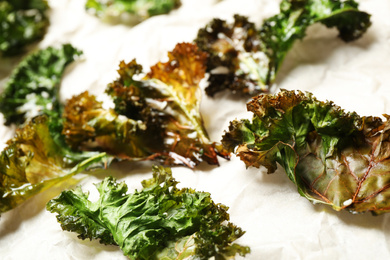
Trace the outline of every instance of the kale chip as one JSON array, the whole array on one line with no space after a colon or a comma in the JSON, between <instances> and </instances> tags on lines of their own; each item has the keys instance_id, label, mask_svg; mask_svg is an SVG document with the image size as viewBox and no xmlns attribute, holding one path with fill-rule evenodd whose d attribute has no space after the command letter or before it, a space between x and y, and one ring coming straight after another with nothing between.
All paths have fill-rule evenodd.
<instances>
[{"instance_id":1,"label":"kale chip","mask_svg":"<svg viewBox=\"0 0 390 260\"><path fill-rule=\"evenodd\" d=\"M237 253L243 256L251 251L248 247L241 246L233 242L245 233L242 229L229 222L229 215L226 206L213 202L209 193L196 191L189 188L178 189L176 186L178 182L174 179L169 168L154 166L153 171L153 178L142 181L143 189L132 193L127 193L128 189L124 182L118 183L113 177L107 177L100 183L95 185L100 195L96 202L88 201L88 193L84 193L80 187L74 190L65 191L47 204L47 209L53 213L58 213L57 218L63 230L70 231L78 233L80 239L98 239L102 244L118 245L125 255L133 259L208 259L213 256L217 259L232 259Z\"/></svg>"},{"instance_id":2,"label":"kale chip","mask_svg":"<svg viewBox=\"0 0 390 260\"><path fill-rule=\"evenodd\" d=\"M0 56L9 56L19 54L24 51L26 46L43 38L44 35L49 24L49 20L47 13L49 7L46 0L2 0L0 3Z\"/></svg>"}]
</instances>

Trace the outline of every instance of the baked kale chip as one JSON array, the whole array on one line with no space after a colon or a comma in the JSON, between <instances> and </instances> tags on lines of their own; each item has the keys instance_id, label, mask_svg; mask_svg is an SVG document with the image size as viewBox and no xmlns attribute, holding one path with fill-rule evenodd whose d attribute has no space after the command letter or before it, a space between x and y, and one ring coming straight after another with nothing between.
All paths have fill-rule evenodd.
<instances>
[{"instance_id":1,"label":"baked kale chip","mask_svg":"<svg viewBox=\"0 0 390 260\"><path fill-rule=\"evenodd\" d=\"M57 120L53 121L45 115L42 115L34 118L17 130L15 136L7 142L7 146L0 154L0 214L12 209L21 204L31 197L51 187L65 182L78 173L96 168L96 167L103 168L109 162L109 158L104 153L90 152L77 153L70 150L64 143L60 136L52 132L49 128L53 128L52 124L57 124Z\"/></svg>"},{"instance_id":2,"label":"baked kale chip","mask_svg":"<svg viewBox=\"0 0 390 260\"><path fill-rule=\"evenodd\" d=\"M97 239L104 244L118 245L126 256L132 259L208 259L212 257L216 259L230 259L239 254L243 256L250 252L249 248L232 243L246 232L229 222L228 208L221 204L215 204L211 198L209 193L196 191L188 188L179 189L175 186L179 183L173 178L170 169L156 166L153 169L153 178L142 181L143 189L132 193L127 193L128 189L124 182L118 183L113 177L108 177L96 186L100 195L96 202L88 201L88 193L84 193L80 188L62 192L59 196L48 203L46 208L53 213L58 213L57 218L63 230L70 231L78 233L80 239Z\"/></svg>"},{"instance_id":3,"label":"baked kale chip","mask_svg":"<svg viewBox=\"0 0 390 260\"><path fill-rule=\"evenodd\" d=\"M0 56L9 56L22 53L27 45L39 40L43 37L49 24L49 20L46 13L49 8L46 0L2 0L0 3Z\"/></svg>"},{"instance_id":4,"label":"baked kale chip","mask_svg":"<svg viewBox=\"0 0 390 260\"><path fill-rule=\"evenodd\" d=\"M210 142L199 110L201 98L200 80L204 77L206 54L202 52L193 44L182 43L177 45L173 51L168 53L169 61L165 63L160 62L150 68L150 72L142 79L138 79L143 68L134 60L128 63L121 62L118 72L120 77L108 86L106 91L115 105L115 109L104 109L102 103L97 101L95 97L85 92L69 100L65 107L64 134L69 145L77 150L97 150L106 152L120 159L135 160L154 160L166 165L184 165L191 168L203 161L213 165L218 165L217 155L229 159L229 154L218 144Z\"/></svg>"},{"instance_id":5,"label":"baked kale chip","mask_svg":"<svg viewBox=\"0 0 390 260\"><path fill-rule=\"evenodd\" d=\"M4 116L7 125L14 124L19 125L37 115L46 114L52 117L60 118L62 113L62 106L59 100L60 83L65 68L79 56L83 53L69 44L65 44L58 48L50 47L35 52L26 57L13 71L8 81L6 82L4 91L0 95L0 111Z\"/></svg>"},{"instance_id":6,"label":"baked kale chip","mask_svg":"<svg viewBox=\"0 0 390 260\"><path fill-rule=\"evenodd\" d=\"M352 212L363 212L370 211L375 214L390 212L390 125L389 116L385 114L386 122L377 117L361 117L354 113L347 113L331 102L320 102L309 93L305 93L283 90L275 95L269 95L263 94L256 97L247 105L248 110L254 114L252 121L248 120L235 120L230 123L229 129L223 137L222 144L230 151L234 151L245 163L247 167L266 167L269 173L275 172L278 164L284 168L287 175L297 187L300 194L313 202L328 204L336 210L345 209Z\"/></svg>"}]
</instances>

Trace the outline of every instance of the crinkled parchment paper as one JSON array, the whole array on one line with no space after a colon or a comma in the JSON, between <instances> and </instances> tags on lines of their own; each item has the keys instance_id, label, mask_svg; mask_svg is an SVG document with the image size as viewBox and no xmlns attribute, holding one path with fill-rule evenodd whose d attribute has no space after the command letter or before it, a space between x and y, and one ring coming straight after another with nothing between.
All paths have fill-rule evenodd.
<instances>
[{"instance_id":1,"label":"crinkled parchment paper","mask_svg":"<svg viewBox=\"0 0 390 260\"><path fill-rule=\"evenodd\" d=\"M230 207L231 221L246 230L246 234L238 242L250 246L253 252L246 259L390 259L390 215L373 216L369 214L353 215L347 212L336 212L325 206L312 204L297 193L296 189L281 169L269 176L264 169L247 169L239 159L234 157L229 161L220 160L220 167L214 167L203 164L195 170L179 167L173 167L173 173L182 186L210 192L214 200ZM116 70L121 60L129 61L135 58L147 69L158 61L165 60L167 51L172 50L176 43L194 40L198 29L215 17L231 20L234 13L249 16L256 24L278 12L278 0L183 0L183 6L167 15L156 16L133 27L105 24L85 12L83 0L51 0L51 24L45 37L36 48L70 42L84 51L83 59L73 64L67 70L61 86L61 94L63 101L84 90L100 96L106 85L117 77ZM362 39L347 44L336 38L337 32L318 25L311 26L304 40L296 43L287 56L272 92L276 92L280 88L310 91L320 100L331 100L348 111L355 111L362 116L390 114L390 0L360 0L360 8L372 14L372 26ZM54 215L45 210L46 202L58 194L63 187L58 187L32 198L20 207L2 215L0 222L0 259L126 259L118 247L101 245L95 241L81 241L73 234L62 231ZM228 93L220 93L213 99L203 96L201 111L212 141L219 141L230 120L253 116L246 112L246 100L235 97ZM128 183L130 189L141 188L140 181L150 177L152 162L140 163L122 163L114 166L110 174ZM0 64L0 84L4 82L12 67L18 62L14 59L1 59ZM85 178L80 183L93 194L95 190L92 184L101 181L107 173L101 172ZM4 127L0 118L0 145L2 149L6 140L12 136L15 129Z\"/></svg>"}]
</instances>

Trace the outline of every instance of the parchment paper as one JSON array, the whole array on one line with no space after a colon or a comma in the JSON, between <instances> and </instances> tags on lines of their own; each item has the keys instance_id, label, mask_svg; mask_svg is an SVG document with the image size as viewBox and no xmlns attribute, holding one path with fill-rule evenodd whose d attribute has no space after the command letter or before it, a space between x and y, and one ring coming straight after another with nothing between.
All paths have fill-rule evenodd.
<instances>
[{"instance_id":1,"label":"parchment paper","mask_svg":"<svg viewBox=\"0 0 390 260\"><path fill-rule=\"evenodd\" d=\"M239 240L240 244L251 246L252 252L246 259L390 259L390 215L373 216L369 214L354 215L347 212L335 212L330 207L312 204L298 194L295 187L289 180L282 169L269 176L264 169L246 168L240 160L233 156L230 161L220 160L220 168L203 164L195 170L179 167L173 167L174 177L181 182L180 187L190 187L211 193L214 201L230 206L231 221L246 230L246 234ZM231 20L234 13L248 16L257 24L279 11L279 1L271 0L184 0L181 8L166 15L154 17L133 27L105 24L85 12L83 0L51 0L50 26L45 37L36 47L41 48L69 42L84 51L84 58L68 68L61 84L61 97L63 101L84 90L100 96L107 84L117 78L116 70L121 60L129 61L134 58L147 69L158 61L167 60L166 55L178 42L193 41L198 30L215 17ZM280 88L310 91L320 100L331 100L348 111L355 111L361 115L379 116L390 111L390 0L361 0L359 8L372 14L372 26L362 39L346 44L337 38L337 32L318 25L310 26L305 39L296 43L287 56L278 76L276 86L271 89L274 94ZM31 199L19 207L2 215L0 221L0 259L127 259L117 247L100 245L97 241L82 241L74 234L62 231L54 215L45 210L45 204L67 186L54 188ZM203 95L201 110L211 140L219 141L229 122L236 118L249 118L253 116L246 111L246 100L234 96L229 93L221 93L212 98ZM151 176L151 162L139 163L121 163L113 166L110 174L128 184L130 190L141 188L140 181ZM108 172L98 172L93 176L86 177L80 182L84 190L91 190L91 197L96 191L92 183L100 182ZM0 63L0 84L4 82L10 70L18 61L4 58ZM0 149L13 134L14 129L3 126L0 119Z\"/></svg>"}]
</instances>

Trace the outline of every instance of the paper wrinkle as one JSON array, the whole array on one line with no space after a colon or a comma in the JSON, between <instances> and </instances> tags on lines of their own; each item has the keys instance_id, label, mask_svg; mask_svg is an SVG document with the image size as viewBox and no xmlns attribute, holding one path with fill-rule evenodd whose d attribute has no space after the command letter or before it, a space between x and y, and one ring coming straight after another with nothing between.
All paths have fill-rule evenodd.
<instances>
[{"instance_id":1,"label":"paper wrinkle","mask_svg":"<svg viewBox=\"0 0 390 260\"><path fill-rule=\"evenodd\" d=\"M382 226L384 237L386 248L388 253L390 254L390 232L385 232L385 231L390 229L390 215L386 215L384 218L384 220Z\"/></svg>"},{"instance_id":2,"label":"paper wrinkle","mask_svg":"<svg viewBox=\"0 0 390 260\"><path fill-rule=\"evenodd\" d=\"M390 259L390 215L374 217L370 214L354 215L347 212L335 212L328 206L314 205L299 195L295 187L281 168L272 174L267 174L265 169L247 168L239 159L233 155L230 161L220 160L220 167L201 165L193 171L183 167L173 167L173 175L180 182L179 187L189 187L210 193L215 202L229 205L230 220L247 232L238 242L251 247L252 252L246 259L304 260L313 259L374 259ZM167 59L167 54L178 42L192 41L198 30L215 17L232 20L232 15L236 13L248 16L257 24L279 11L278 1L268 0L226 0L222 1L206 0L184 0L181 8L168 15L156 16L133 27L104 24L95 17L85 13L83 6L86 1L72 0L51 0L51 24L44 39L37 45L41 48L70 42L84 51L84 58L68 68L61 84L61 97L63 101L85 90L100 96L107 84L118 77L116 71L121 60L128 62L135 58L148 71L151 65ZM336 37L336 31L316 25L310 27L305 39L294 44L279 72L272 94L280 88L310 91L320 100L332 100L347 111L355 111L362 115L380 116L384 113L390 114L390 4L388 0L361 0L361 9L366 10L372 14L373 25L362 39L346 44ZM79 240L76 235L62 231L54 215L45 210L46 201L59 194L59 188L56 192L48 191L31 199L20 207L2 215L0 222L0 254L2 259L127 259L117 247L100 245L97 241ZM212 141L220 141L231 120L238 118L251 118L252 114L246 112L246 100L227 93L218 93L213 99L203 94L201 109L206 128ZM113 176L127 183L130 191L140 187L140 181L151 177L151 163L121 163L111 172ZM17 63L17 59L0 60L0 82L4 82L11 68ZM91 184L99 182L105 177L101 174L97 174L81 181L84 189L92 191L96 188ZM0 149L4 148L7 140L13 135L14 128L0 126ZM0 125L4 125L1 116Z\"/></svg>"}]
</instances>

